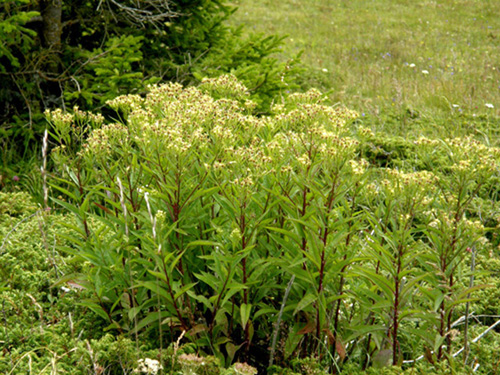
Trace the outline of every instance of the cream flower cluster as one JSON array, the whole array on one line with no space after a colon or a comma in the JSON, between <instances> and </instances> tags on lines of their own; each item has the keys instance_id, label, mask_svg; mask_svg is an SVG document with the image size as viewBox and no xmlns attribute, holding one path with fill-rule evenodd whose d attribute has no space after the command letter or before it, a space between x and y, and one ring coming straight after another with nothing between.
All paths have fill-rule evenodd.
<instances>
[{"instance_id":1,"label":"cream flower cluster","mask_svg":"<svg viewBox=\"0 0 500 375\"><path fill-rule=\"evenodd\" d=\"M246 363L242 363L238 362L233 365L233 369L236 374L241 375L255 375L258 373L257 369L251 366Z\"/></svg>"},{"instance_id":2,"label":"cream flower cluster","mask_svg":"<svg viewBox=\"0 0 500 375\"><path fill-rule=\"evenodd\" d=\"M305 103L314 104L320 104L326 100L326 97L318 90L313 88L309 90L305 93L294 93L289 96L287 102L290 104L301 104Z\"/></svg>"},{"instance_id":3,"label":"cream flower cluster","mask_svg":"<svg viewBox=\"0 0 500 375\"><path fill-rule=\"evenodd\" d=\"M161 365L158 360L150 359L151 358L147 358L143 359L139 359L138 363L138 367L133 371L133 373L144 374L151 374L156 375L163 368Z\"/></svg>"},{"instance_id":4,"label":"cream flower cluster","mask_svg":"<svg viewBox=\"0 0 500 375\"><path fill-rule=\"evenodd\" d=\"M73 108L73 112L74 120L76 120L85 123L89 123L93 128L101 126L104 122L104 117L99 113L100 114L95 114L91 112L87 111L84 111L80 110L78 106L74 106Z\"/></svg>"},{"instance_id":5,"label":"cream flower cluster","mask_svg":"<svg viewBox=\"0 0 500 375\"><path fill-rule=\"evenodd\" d=\"M425 196L436 191L439 180L439 177L431 172L427 171L406 172L395 169L387 169L386 171L387 177L380 182L388 193L401 195L403 192L407 192L408 194L412 195L414 200L419 200L421 204L425 197L425 202L432 202Z\"/></svg>"},{"instance_id":6,"label":"cream flower cluster","mask_svg":"<svg viewBox=\"0 0 500 375\"><path fill-rule=\"evenodd\" d=\"M74 119L74 115L67 112L63 112L62 109L58 108L52 111L47 109L44 113L44 114L48 121L52 122L54 124L63 124L69 126L71 125Z\"/></svg>"},{"instance_id":7,"label":"cream flower cluster","mask_svg":"<svg viewBox=\"0 0 500 375\"><path fill-rule=\"evenodd\" d=\"M247 99L247 89L232 76L222 76L215 79L205 79L199 88L192 87L184 88L180 85L172 83L150 87L150 92L143 98L136 95L120 96L108 102L111 107L126 114L123 126L116 124L106 125L94 131L84 146L82 154L94 158L100 155L110 156L113 150L117 150L117 155L124 155L125 147L139 147L148 158L166 157L173 159L190 155L203 156L204 162L211 170L208 160L213 160L213 170L220 170L221 164L235 171L238 185L250 186L250 173L240 171L242 167L260 175L273 171L273 161L283 162L292 155L292 164L307 166L311 161L311 150L327 164L335 158L345 157L353 152L358 143L344 134L346 124L358 115L354 112L340 107L334 108L320 104L324 98L318 90L311 90L304 94L292 95L282 114L274 117L257 117L248 113L247 109L255 104Z\"/></svg>"},{"instance_id":8,"label":"cream flower cluster","mask_svg":"<svg viewBox=\"0 0 500 375\"><path fill-rule=\"evenodd\" d=\"M81 154L85 156L105 156L111 154L114 146L120 145L122 147L127 143L128 137L128 130L123 124L116 123L106 125L99 129L95 129L88 138L86 143L83 144Z\"/></svg>"},{"instance_id":9,"label":"cream flower cluster","mask_svg":"<svg viewBox=\"0 0 500 375\"><path fill-rule=\"evenodd\" d=\"M105 103L113 109L118 111L121 110L126 114L135 109L140 108L143 100L139 95L123 95L115 98Z\"/></svg>"},{"instance_id":10,"label":"cream flower cluster","mask_svg":"<svg viewBox=\"0 0 500 375\"><path fill-rule=\"evenodd\" d=\"M204 78L200 87L201 90L211 93L213 95L220 95L226 97L234 98L238 99L248 97L248 90L234 75L230 74L231 75L222 75L216 78Z\"/></svg>"},{"instance_id":11,"label":"cream flower cluster","mask_svg":"<svg viewBox=\"0 0 500 375\"><path fill-rule=\"evenodd\" d=\"M499 170L500 164L500 148L488 146L471 137L464 138L460 138L448 139L445 141L448 145L451 151L455 163L452 167L453 170L461 173L465 173L470 175L478 173L483 174L489 174Z\"/></svg>"}]
</instances>

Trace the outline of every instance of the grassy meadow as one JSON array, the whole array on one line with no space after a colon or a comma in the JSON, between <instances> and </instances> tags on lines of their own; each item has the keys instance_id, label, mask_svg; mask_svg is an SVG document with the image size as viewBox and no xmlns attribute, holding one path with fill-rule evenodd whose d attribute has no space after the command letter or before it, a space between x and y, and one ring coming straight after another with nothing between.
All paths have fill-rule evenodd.
<instances>
[{"instance_id":1,"label":"grassy meadow","mask_svg":"<svg viewBox=\"0 0 500 375\"><path fill-rule=\"evenodd\" d=\"M239 8L232 19L233 25L245 25L252 31L288 35L280 58L286 60L301 52L302 61L309 69L303 73L301 84L305 87L315 87L329 94L333 103L340 102L366 116L367 122L380 130L397 135L422 134L445 136L485 132L492 142L496 142L499 126L497 117L500 113L500 56L499 52L500 34L500 2L484 0L441 1L379 0L366 1L316 0L239 0L232 3Z\"/></svg>"}]
</instances>

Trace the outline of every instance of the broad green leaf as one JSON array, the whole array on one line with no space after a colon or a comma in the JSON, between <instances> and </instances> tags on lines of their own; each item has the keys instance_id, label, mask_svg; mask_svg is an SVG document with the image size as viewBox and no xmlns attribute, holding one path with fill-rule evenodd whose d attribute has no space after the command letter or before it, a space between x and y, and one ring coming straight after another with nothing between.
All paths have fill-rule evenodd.
<instances>
[{"instance_id":1,"label":"broad green leaf","mask_svg":"<svg viewBox=\"0 0 500 375\"><path fill-rule=\"evenodd\" d=\"M240 312L241 324L242 328L245 328L248 321L249 320L252 308L252 306L253 305L249 304L242 303L240 306Z\"/></svg>"}]
</instances>

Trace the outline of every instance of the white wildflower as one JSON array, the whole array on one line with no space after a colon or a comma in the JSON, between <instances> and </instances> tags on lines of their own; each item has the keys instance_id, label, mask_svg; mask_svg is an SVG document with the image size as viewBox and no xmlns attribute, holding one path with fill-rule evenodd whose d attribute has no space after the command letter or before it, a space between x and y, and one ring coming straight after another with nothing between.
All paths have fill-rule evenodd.
<instances>
[{"instance_id":1,"label":"white wildflower","mask_svg":"<svg viewBox=\"0 0 500 375\"><path fill-rule=\"evenodd\" d=\"M144 359L139 359L138 363L138 367L132 372L137 373L153 374L153 375L157 374L162 367L158 360L150 359L151 358L148 358Z\"/></svg>"}]
</instances>

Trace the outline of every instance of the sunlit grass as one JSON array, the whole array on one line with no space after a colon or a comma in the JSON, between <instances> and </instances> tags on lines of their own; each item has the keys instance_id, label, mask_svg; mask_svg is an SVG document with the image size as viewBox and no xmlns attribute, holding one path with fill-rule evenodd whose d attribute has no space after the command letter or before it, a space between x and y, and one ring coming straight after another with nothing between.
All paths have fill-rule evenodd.
<instances>
[{"instance_id":1,"label":"sunlit grass","mask_svg":"<svg viewBox=\"0 0 500 375\"><path fill-rule=\"evenodd\" d=\"M443 1L377 0L325 0L321 1L293 0L272 1L268 0L234 0L233 4L239 7L232 21L235 25L244 24L254 31L288 35L281 58L286 59L303 50L302 61L311 68L302 78L303 87L314 86L326 91L331 90L330 96L333 102L340 102L365 114L378 128L404 135L410 130L441 135L457 132L459 136L472 132L494 132L485 136L490 140L495 137L500 111L500 17L500 2L485 0L447 0ZM429 124L435 124L435 129L430 129Z\"/></svg>"}]
</instances>

